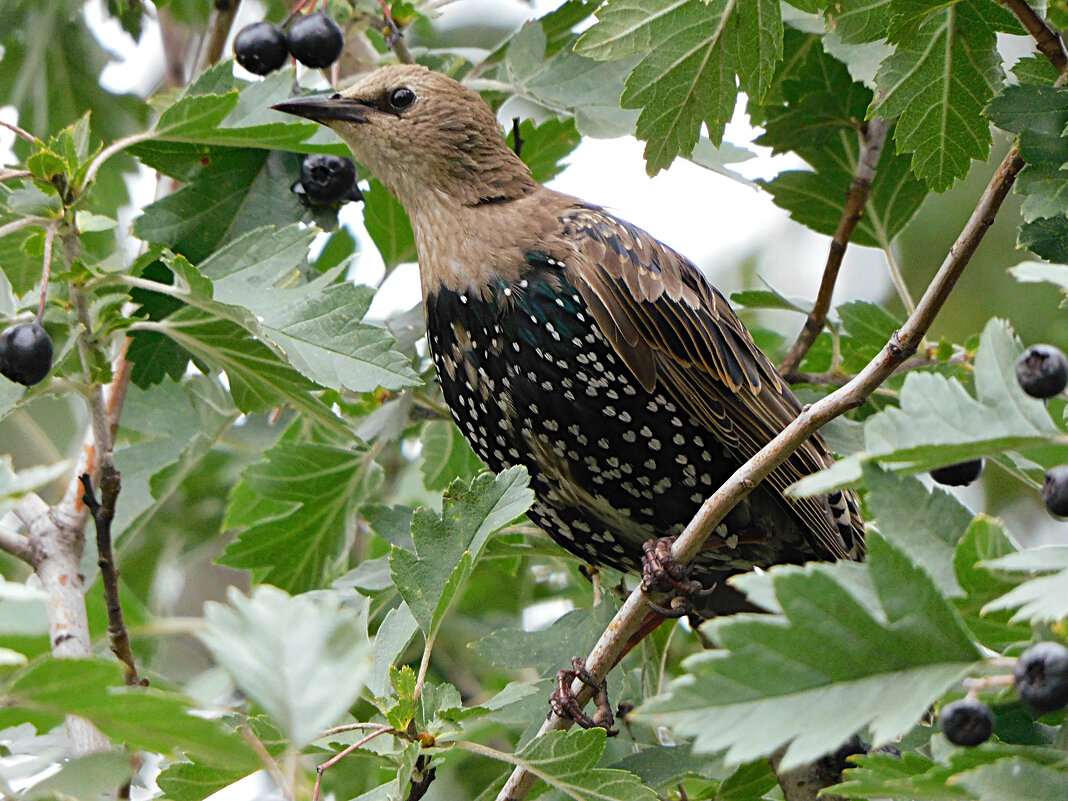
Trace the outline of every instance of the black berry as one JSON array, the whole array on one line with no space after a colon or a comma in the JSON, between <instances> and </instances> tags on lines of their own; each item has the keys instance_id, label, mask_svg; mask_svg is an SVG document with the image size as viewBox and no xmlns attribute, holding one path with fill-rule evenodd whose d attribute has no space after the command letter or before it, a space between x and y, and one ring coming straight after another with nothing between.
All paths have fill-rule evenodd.
<instances>
[{"instance_id":1,"label":"black berry","mask_svg":"<svg viewBox=\"0 0 1068 801\"><path fill-rule=\"evenodd\" d=\"M1020 656L1014 671L1015 686L1022 702L1042 714L1058 710L1068 705L1068 648L1054 642L1041 642L1031 647Z\"/></svg>"},{"instance_id":2,"label":"black berry","mask_svg":"<svg viewBox=\"0 0 1068 801\"><path fill-rule=\"evenodd\" d=\"M1046 506L1052 514L1063 517L1068 517L1068 465L1060 465L1046 472L1044 485L1041 493Z\"/></svg>"},{"instance_id":3,"label":"black berry","mask_svg":"<svg viewBox=\"0 0 1068 801\"><path fill-rule=\"evenodd\" d=\"M360 198L359 191L355 186L356 176L355 166L352 160L332 155L314 154L306 157L302 163L300 183L305 195L311 202L324 205L337 203L345 200L354 199L353 192Z\"/></svg>"},{"instance_id":4,"label":"black berry","mask_svg":"<svg viewBox=\"0 0 1068 801\"><path fill-rule=\"evenodd\" d=\"M1016 375L1021 388L1028 394L1037 398L1050 398L1062 392L1068 384L1068 359L1061 350L1051 345L1040 344L1031 346L1018 360L1015 367Z\"/></svg>"},{"instance_id":5,"label":"black berry","mask_svg":"<svg viewBox=\"0 0 1068 801\"><path fill-rule=\"evenodd\" d=\"M36 384L43 380L51 370L53 357L53 344L48 334L38 322L16 324L0 333L0 374L15 382L28 386Z\"/></svg>"},{"instance_id":6,"label":"black berry","mask_svg":"<svg viewBox=\"0 0 1068 801\"><path fill-rule=\"evenodd\" d=\"M244 27L236 36L234 42L234 51L237 62L248 71L260 75L265 75L282 67L289 55L285 33L277 26L264 20Z\"/></svg>"},{"instance_id":7,"label":"black berry","mask_svg":"<svg viewBox=\"0 0 1068 801\"><path fill-rule=\"evenodd\" d=\"M965 486L976 480L984 469L984 460L980 459L951 464L931 470L930 475L935 482L949 486Z\"/></svg>"},{"instance_id":8,"label":"black berry","mask_svg":"<svg viewBox=\"0 0 1068 801\"><path fill-rule=\"evenodd\" d=\"M291 54L304 65L314 68L325 68L334 63L341 55L344 45L344 36L341 28L331 17L324 13L316 13L297 18L290 26L287 33L288 47Z\"/></svg>"},{"instance_id":9,"label":"black berry","mask_svg":"<svg viewBox=\"0 0 1068 801\"><path fill-rule=\"evenodd\" d=\"M940 720L943 733L951 743L961 746L973 746L985 742L991 735L995 720L993 713L986 703L972 698L965 698L946 705L942 710Z\"/></svg>"}]
</instances>

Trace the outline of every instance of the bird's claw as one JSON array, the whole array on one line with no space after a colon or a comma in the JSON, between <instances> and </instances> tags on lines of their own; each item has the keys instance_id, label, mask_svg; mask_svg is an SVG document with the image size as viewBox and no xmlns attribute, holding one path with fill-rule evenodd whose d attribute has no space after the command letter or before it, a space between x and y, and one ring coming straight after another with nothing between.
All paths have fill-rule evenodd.
<instances>
[{"instance_id":1,"label":"bird's claw","mask_svg":"<svg viewBox=\"0 0 1068 801\"><path fill-rule=\"evenodd\" d=\"M604 728L608 736L615 736L619 732L613 726L614 718L607 694L607 684L605 680L597 684L586 669L584 659L575 656L572 660L572 668L558 671L556 678L557 687L549 697L550 711L560 717L571 719L583 729ZM587 715L579 705L571 688L572 683L576 678L594 690L593 700L596 707L593 716Z\"/></svg>"}]
</instances>

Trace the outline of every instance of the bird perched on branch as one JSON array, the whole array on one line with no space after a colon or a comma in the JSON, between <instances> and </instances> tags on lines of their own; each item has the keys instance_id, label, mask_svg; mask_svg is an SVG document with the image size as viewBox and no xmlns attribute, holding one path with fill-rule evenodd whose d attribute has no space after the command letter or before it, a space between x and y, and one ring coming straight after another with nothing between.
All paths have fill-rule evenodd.
<instances>
[{"instance_id":1,"label":"bird perched on branch","mask_svg":"<svg viewBox=\"0 0 1068 801\"><path fill-rule=\"evenodd\" d=\"M537 497L529 516L567 550L594 563L636 572L652 556L656 579L679 585L679 575L659 564L665 540L681 532L707 496L796 417L802 406L722 296L685 257L601 208L539 185L501 136L495 116L478 94L452 79L416 65L379 68L339 95L293 99L274 108L329 125L406 209L415 234L430 347L447 405L472 447L493 471L524 464ZM694 564L692 576L712 593L701 612L722 613L741 608L741 599L722 579L757 566L862 557L863 527L852 492L790 501L781 492L793 482L834 462L822 439L815 435L726 516Z\"/></svg>"}]
</instances>

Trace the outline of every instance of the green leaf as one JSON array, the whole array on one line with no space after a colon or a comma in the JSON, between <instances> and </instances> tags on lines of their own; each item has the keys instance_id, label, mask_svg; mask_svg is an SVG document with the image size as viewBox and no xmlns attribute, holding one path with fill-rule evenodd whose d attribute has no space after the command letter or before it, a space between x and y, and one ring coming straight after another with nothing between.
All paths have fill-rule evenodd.
<instances>
[{"instance_id":1,"label":"green leaf","mask_svg":"<svg viewBox=\"0 0 1068 801\"><path fill-rule=\"evenodd\" d=\"M274 408L292 405L332 431L349 436L349 429L330 409L309 392L316 387L261 342L251 339L244 328L228 320L222 320L192 307L187 307L158 323L138 323L139 329L162 333L176 342L202 362L226 373L234 402L244 413L267 412Z\"/></svg>"},{"instance_id":2,"label":"green leaf","mask_svg":"<svg viewBox=\"0 0 1068 801\"><path fill-rule=\"evenodd\" d=\"M0 457L0 518L13 508L19 497L26 493L52 482L69 472L72 466L70 461L63 461L52 464L27 468L16 473L13 468L12 457L3 453Z\"/></svg>"},{"instance_id":3,"label":"green leaf","mask_svg":"<svg viewBox=\"0 0 1068 801\"><path fill-rule=\"evenodd\" d=\"M63 799L91 799L95 801L114 797L115 788L128 783L133 776L130 756L117 750L89 754L65 761L60 765L60 770L19 793L17 798L28 801Z\"/></svg>"},{"instance_id":4,"label":"green leaf","mask_svg":"<svg viewBox=\"0 0 1068 801\"><path fill-rule=\"evenodd\" d=\"M113 741L137 748L169 754L177 752L189 753L209 763L241 766L251 772L259 767L259 761L243 738L225 730L219 722L194 715L192 702L179 694L151 688L130 688L124 686L115 660L90 659L68 660L45 658L36 661L13 676L3 690L3 697L7 702L33 710L57 715L74 714L88 719Z\"/></svg>"},{"instance_id":5,"label":"green leaf","mask_svg":"<svg viewBox=\"0 0 1068 801\"><path fill-rule=\"evenodd\" d=\"M265 336L301 373L322 386L363 392L382 387L395 390L421 383L405 356L391 349L395 339L383 328L362 323L374 293L370 287L335 282L343 265L295 288L282 288L307 266L308 249L316 232L293 225L276 231L269 228L252 231L213 254L199 266L199 274L213 282L214 300L249 309L259 324L250 332L258 333L260 325Z\"/></svg>"},{"instance_id":6,"label":"green leaf","mask_svg":"<svg viewBox=\"0 0 1068 801\"><path fill-rule=\"evenodd\" d=\"M567 165L562 161L578 146L581 138L573 119L562 120L555 118L549 118L537 126L533 120L525 120L520 124L519 129L521 143L520 156L530 169L532 177L540 183L545 183L563 171ZM514 150L514 130L509 130L507 136L508 143Z\"/></svg>"},{"instance_id":7,"label":"green leaf","mask_svg":"<svg viewBox=\"0 0 1068 801\"><path fill-rule=\"evenodd\" d=\"M1008 272L1018 281L1028 283L1048 282L1058 287L1064 292L1068 292L1068 265L1033 261L1029 262L1023 262L1013 267L1009 268Z\"/></svg>"},{"instance_id":8,"label":"green leaf","mask_svg":"<svg viewBox=\"0 0 1068 801\"><path fill-rule=\"evenodd\" d=\"M836 581L837 566L773 568L770 573L782 615L737 615L710 621L713 637L725 650L693 657L684 664L689 674L671 683L666 694L647 701L633 714L649 724L669 726L676 734L694 738L694 749L705 752L726 749L726 761L737 765L788 746L782 762L785 770L810 761L834 749L859 730L869 726L874 744L888 743L909 730L950 685L959 679L980 655L958 616L924 572L873 532L869 535L871 594L864 604L857 599L858 585Z\"/></svg>"},{"instance_id":9,"label":"green leaf","mask_svg":"<svg viewBox=\"0 0 1068 801\"><path fill-rule=\"evenodd\" d=\"M1061 216L1050 218L1038 219L1021 225L1017 239L1017 245L1028 250L1042 258L1057 262L1068 262L1068 218Z\"/></svg>"},{"instance_id":10,"label":"green leaf","mask_svg":"<svg viewBox=\"0 0 1068 801\"><path fill-rule=\"evenodd\" d=\"M437 420L425 423L420 435L420 440L423 446L421 468L424 478L424 486L430 491L442 491L456 478L468 481L486 468L470 447L459 429L450 421Z\"/></svg>"},{"instance_id":11,"label":"green leaf","mask_svg":"<svg viewBox=\"0 0 1068 801\"><path fill-rule=\"evenodd\" d=\"M933 373L909 373L901 389L900 407L889 407L864 421L865 450L836 463L830 468L802 479L787 491L800 498L856 483L861 477L861 464L872 460L899 470L914 472L998 453L1011 447L1037 459L1064 461L1068 456L1068 448L1048 446L1046 438L1059 432L1042 402L1025 395L1015 378L1014 364L1023 348L1005 321L992 319L984 329L975 363L975 383L977 398L972 398L958 380Z\"/></svg>"},{"instance_id":12,"label":"green leaf","mask_svg":"<svg viewBox=\"0 0 1068 801\"><path fill-rule=\"evenodd\" d=\"M599 138L611 138L633 133L638 113L620 108L620 99L626 78L637 59L633 57L600 63L577 54L570 48L564 48L547 57L547 40L545 32L539 23L528 23L522 27L508 43L504 66L511 81L533 100L554 114L569 113L574 117L576 126L582 134Z\"/></svg>"},{"instance_id":13,"label":"green leaf","mask_svg":"<svg viewBox=\"0 0 1068 801\"><path fill-rule=\"evenodd\" d=\"M984 18L980 5L985 0L963 0L926 15L912 35L904 39L879 70L876 81L884 96L872 110L885 117L899 117L894 138L899 151L912 154L912 171L934 191L943 191L968 173L972 159L987 159L991 139L984 109L998 87L1002 78L994 31Z\"/></svg>"},{"instance_id":14,"label":"green leaf","mask_svg":"<svg viewBox=\"0 0 1068 801\"><path fill-rule=\"evenodd\" d=\"M597 11L598 21L579 41L575 52L600 60L615 60L635 56L642 56L627 80L621 103L624 108L642 108L635 133L647 142L645 153L648 173L654 175L680 155L690 154L697 143L702 123L708 126L708 136L714 145L720 145L725 124L732 116L737 95L736 74L744 91L758 99L764 96L783 51L783 25L778 1L762 0L736 4L730 0L672 0L666 3L655 0L615 0Z\"/></svg>"},{"instance_id":15,"label":"green leaf","mask_svg":"<svg viewBox=\"0 0 1068 801\"><path fill-rule=\"evenodd\" d=\"M364 223L386 266L387 272L402 263L415 261L417 257L414 235L406 213L400 204L377 179L371 179L368 190L364 192Z\"/></svg>"},{"instance_id":16,"label":"green leaf","mask_svg":"<svg viewBox=\"0 0 1068 801\"><path fill-rule=\"evenodd\" d=\"M1021 621L1054 623L1068 618L1068 546L1046 546L1009 554L985 563L984 567L999 570L1049 574L1030 579L1001 596L987 603L983 608L983 613L1009 609L1019 609L1011 618L1012 623Z\"/></svg>"},{"instance_id":17,"label":"green leaf","mask_svg":"<svg viewBox=\"0 0 1068 801\"><path fill-rule=\"evenodd\" d=\"M335 569L352 534L353 512L369 491L369 462L365 450L322 443L296 443L285 440L265 452L265 459L246 468L231 497L224 524L228 528L241 527L238 537L217 560L220 564L257 570L261 581L268 582L291 592L300 592L318 588Z\"/></svg>"},{"instance_id":18,"label":"green leaf","mask_svg":"<svg viewBox=\"0 0 1068 801\"><path fill-rule=\"evenodd\" d=\"M167 766L155 780L169 801L199 801L232 784L241 777L229 767L189 762L177 762Z\"/></svg>"},{"instance_id":19,"label":"green leaf","mask_svg":"<svg viewBox=\"0 0 1068 801\"><path fill-rule=\"evenodd\" d=\"M826 4L827 29L838 35L843 42L854 44L878 41L884 39L887 33L888 15L890 0L838 0L837 2Z\"/></svg>"},{"instance_id":20,"label":"green leaf","mask_svg":"<svg viewBox=\"0 0 1068 801\"><path fill-rule=\"evenodd\" d=\"M1022 798L1032 801L1060 801L1068 796L1068 773L1063 765L1055 766L1040 765L1023 758L1015 758L996 762L962 774L955 780L963 787L985 801L1017 801Z\"/></svg>"},{"instance_id":21,"label":"green leaf","mask_svg":"<svg viewBox=\"0 0 1068 801\"><path fill-rule=\"evenodd\" d=\"M301 158L295 154L255 149L216 147L208 155L198 156L191 152L189 157L198 165L179 190L146 207L143 215L134 221L134 234L148 242L168 247L194 263L200 262L221 245L262 227L266 221L283 228L287 224L312 221L313 214L290 189L299 175ZM335 225L336 215L332 210L322 223Z\"/></svg>"},{"instance_id":22,"label":"green leaf","mask_svg":"<svg viewBox=\"0 0 1068 801\"><path fill-rule=\"evenodd\" d=\"M761 105L750 100L749 111L752 119L766 129L756 143L772 147L775 152L795 152L807 161L813 171L790 170L779 173L773 180L758 182L771 193L776 204L790 212L792 218L822 233L833 235L840 223L845 199L855 175L860 154L860 124L872 99L871 90L852 79L844 65L823 51L821 38L788 29L785 41L786 58L777 74L774 88ZM890 146L884 147L864 212L851 240L858 244L885 248L916 212L926 195L926 187L911 174L909 158Z\"/></svg>"},{"instance_id":23,"label":"green leaf","mask_svg":"<svg viewBox=\"0 0 1068 801\"><path fill-rule=\"evenodd\" d=\"M445 494L440 515L426 508L418 508L411 523L415 553L394 546L390 553L390 564L394 582L425 635L431 636L479 557L490 535L525 512L534 498L528 487L525 468L512 467L497 475L482 473L465 486L457 480Z\"/></svg>"},{"instance_id":24,"label":"green leaf","mask_svg":"<svg viewBox=\"0 0 1068 801\"><path fill-rule=\"evenodd\" d=\"M653 790L643 785L638 777L623 770L595 767L605 745L606 734L603 729L596 728L588 730L576 730L568 732L551 732L535 737L515 753L514 764L523 767L550 786L578 801L655 801L656 795Z\"/></svg>"},{"instance_id":25,"label":"green leaf","mask_svg":"<svg viewBox=\"0 0 1068 801\"><path fill-rule=\"evenodd\" d=\"M570 610L548 627L531 631L501 628L470 644L470 648L481 658L498 667L515 670L530 669L541 675L552 675L577 654L588 653L614 616L615 610L611 604L602 603L594 607Z\"/></svg>"},{"instance_id":26,"label":"green leaf","mask_svg":"<svg viewBox=\"0 0 1068 801\"><path fill-rule=\"evenodd\" d=\"M957 545L971 523L972 515L953 495L937 487L929 492L916 477L899 475L869 464L864 466L864 482L869 491L865 502L873 513L881 535L907 555L928 573L945 596L952 597L963 594L955 574L954 559Z\"/></svg>"},{"instance_id":27,"label":"green leaf","mask_svg":"<svg viewBox=\"0 0 1068 801\"><path fill-rule=\"evenodd\" d=\"M255 701L279 724L295 750L315 740L323 730L337 722L359 696L371 668L371 647L357 614L341 607L337 595L291 596L272 586L259 586L249 598L234 588L228 592L228 606L210 602L204 605L208 628L199 635L218 662L231 674L238 688Z\"/></svg>"},{"instance_id":28,"label":"green leaf","mask_svg":"<svg viewBox=\"0 0 1068 801\"><path fill-rule=\"evenodd\" d=\"M1029 223L1042 218L1068 214L1068 175L1061 168L1068 160L1068 139L1065 135L1065 127L1068 123L1068 89L1061 87L1020 85L1006 88L1002 94L991 102L988 113L992 121L1001 128L1018 134L1019 153L1028 164L1018 176L1014 189L1018 193L1026 196L1022 209L1024 219Z\"/></svg>"},{"instance_id":29,"label":"green leaf","mask_svg":"<svg viewBox=\"0 0 1068 801\"><path fill-rule=\"evenodd\" d=\"M1015 552L1016 548L999 520L978 514L957 546L954 561L957 579L965 593L964 597L956 600L957 608L976 638L984 645L999 652L1014 643L1028 640L1032 634L1028 626L1010 623L1010 613L1006 610L984 610L985 605L1014 588L1018 582L1009 580L1004 572L987 569L986 564L1002 556Z\"/></svg>"}]
</instances>

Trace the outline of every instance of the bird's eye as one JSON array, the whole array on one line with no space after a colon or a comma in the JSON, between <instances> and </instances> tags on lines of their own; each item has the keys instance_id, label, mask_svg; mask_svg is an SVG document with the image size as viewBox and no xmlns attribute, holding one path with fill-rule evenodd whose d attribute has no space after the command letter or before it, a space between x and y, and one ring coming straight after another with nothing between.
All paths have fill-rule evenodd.
<instances>
[{"instance_id":1,"label":"bird's eye","mask_svg":"<svg viewBox=\"0 0 1068 801\"><path fill-rule=\"evenodd\" d=\"M407 87L402 86L392 91L389 96L389 102L391 107L395 110L402 110L408 108L414 103L416 96L414 92Z\"/></svg>"}]
</instances>

